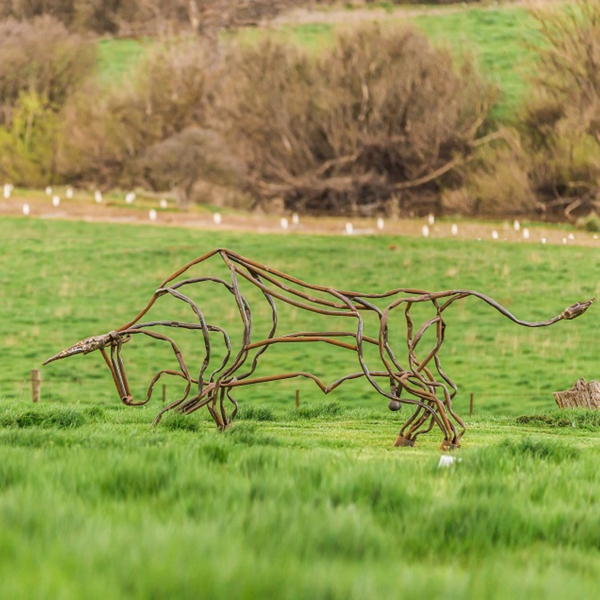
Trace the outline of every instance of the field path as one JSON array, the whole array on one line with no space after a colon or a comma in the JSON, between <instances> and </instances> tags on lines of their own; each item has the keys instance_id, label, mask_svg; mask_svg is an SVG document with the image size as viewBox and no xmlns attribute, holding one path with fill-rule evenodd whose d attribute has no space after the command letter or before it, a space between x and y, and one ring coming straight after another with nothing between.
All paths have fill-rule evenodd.
<instances>
[{"instance_id":1,"label":"field path","mask_svg":"<svg viewBox=\"0 0 600 600\"><path fill-rule=\"evenodd\" d=\"M566 225L554 225L527 222L515 230L514 221L477 221L448 217L437 221L431 226L426 218L406 219L385 219L383 230L379 230L375 218L314 217L301 215L299 224L295 225L287 214L288 228L283 230L280 215L225 210L222 214L220 224L215 223L213 212L195 207L186 212L175 209L160 210L158 200L144 199L136 200L133 205L118 204L114 201L96 205L91 194L79 191L72 200L62 200L59 207L53 207L50 198L41 192L14 194L9 200L0 200L0 216L23 217L23 206L27 203L30 213L28 218L71 220L93 222L127 223L199 229L278 234L333 235L348 235L347 225L352 225L352 235L379 235L419 237L425 235L423 230L426 226L429 238L445 238L454 237L465 240L496 240L500 242L521 242L539 246L543 243L558 245L571 245L600 247L600 240L591 233L576 230ZM156 211L156 220L150 220L150 210ZM457 229L457 234L452 234L453 224ZM523 235L527 227L528 234Z\"/></svg>"}]
</instances>

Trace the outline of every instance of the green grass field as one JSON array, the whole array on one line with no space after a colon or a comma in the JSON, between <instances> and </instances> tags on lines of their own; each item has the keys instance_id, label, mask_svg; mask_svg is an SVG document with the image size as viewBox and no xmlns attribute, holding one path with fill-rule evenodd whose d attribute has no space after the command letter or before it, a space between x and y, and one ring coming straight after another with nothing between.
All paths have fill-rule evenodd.
<instances>
[{"instance_id":1,"label":"green grass field","mask_svg":"<svg viewBox=\"0 0 600 600\"><path fill-rule=\"evenodd\" d=\"M599 492L598 414L556 412L551 390L568 388L578 377L597 378L596 339L600 315L595 305L583 318L547 329L527 330L507 321L488 307L471 299L447 314L448 327L442 362L461 390L456 406L470 425L454 468L438 469L440 433L421 438L416 448L394 449L392 443L407 410L391 414L384 400L363 386L349 384L326 398L314 386L290 381L244 390L238 396L243 416L230 431L220 435L204 413L166 418L155 430L148 427L161 405L159 397L143 408L121 407L101 358L91 355L54 363L43 369L43 401L39 406L29 403L29 371L54 352L86 336L108 331L133 318L165 275L209 249L224 246L313 282L380 291L402 284L433 289L474 288L493 296L521 318L545 319L572 303L598 294L598 250L591 248L363 236L258 235L165 228L2 218L0 222L0 288L2 356L0 375L0 570L3 594L11 598L188 598L397 598L593 598L600 580L600 524L596 504ZM265 354L264 373L303 366L331 380L349 367L344 356L304 344ZM133 340L124 351L129 377L140 397L149 378L167 358L157 347ZM234 306L210 290L198 298L210 321L227 325L236 321ZM281 331L320 326L319 318L282 310ZM157 305L164 319L179 316L177 305ZM183 339L185 351L202 359L195 339ZM475 415L468 417L468 394L475 393ZM295 389L301 389L301 411L293 409ZM257 302L257 329L267 321ZM175 383L168 382L169 400L179 391ZM216 261L211 274L225 272Z\"/></svg>"}]
</instances>

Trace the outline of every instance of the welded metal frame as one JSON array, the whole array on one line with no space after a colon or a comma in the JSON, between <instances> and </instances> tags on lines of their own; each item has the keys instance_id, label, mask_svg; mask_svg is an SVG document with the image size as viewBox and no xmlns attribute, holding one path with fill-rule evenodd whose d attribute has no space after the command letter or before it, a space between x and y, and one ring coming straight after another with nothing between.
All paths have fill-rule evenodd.
<instances>
[{"instance_id":1,"label":"welded metal frame","mask_svg":"<svg viewBox=\"0 0 600 600\"><path fill-rule=\"evenodd\" d=\"M443 434L442 449L457 448L466 429L465 423L453 409L452 403L458 388L442 369L438 353L444 340L446 324L442 315L454 302L472 296L482 300L515 323L528 327L545 327L562 320L570 320L584 313L594 300L574 304L552 319L539 322L529 322L518 319L505 308L484 294L470 290L452 290L437 292L405 288L398 288L382 293L365 293L311 284L225 249L215 249L190 262L164 280L146 305L132 321L105 335L88 338L48 359L44 364L73 355L99 350L110 370L122 403L133 406L146 404L151 399L156 383L165 375L182 378L186 383L183 395L160 410L153 423L157 424L167 411L189 414L205 406L220 429L228 427L238 412L238 404L231 394L235 388L298 377L310 378L326 395L346 381L364 377L380 395L388 399L390 409L397 410L404 404L414 406L414 412L403 425L395 442L395 446L412 446L417 438L437 425ZM299 371L253 378L259 359L270 346L286 343L314 343L325 343L355 353L360 370L342 377L328 385L312 373ZM163 369L152 378L144 400L136 401L132 396L121 353L123 345L136 335L143 335L170 344L180 369ZM219 284L234 298L243 326L242 343L235 353L228 333L223 328L208 323L197 303L184 293L186 287L207 282ZM298 332L277 336L278 318L277 301L322 315L353 320L356 326L348 330ZM171 336L155 331L157 327L197 330L202 337L205 353L197 375L192 376L180 349ZM242 279L259 289L271 309L271 328L266 338L252 342L252 314L250 305L239 288ZM197 322L165 321L140 322L159 298L167 295L186 303L195 315ZM390 312L404 309L408 363L402 366L391 347L389 337ZM174 282L191 268L216 256L220 257L230 271L231 281L216 277L194 277ZM211 333L220 334L226 349L225 355L216 369L207 374L211 359ZM416 329L411 314L412 306L429 302L436 314ZM416 355L417 346L432 327L435 333L435 344L421 360ZM379 324L378 337L369 337L363 333L365 313L375 314ZM364 350L367 344L377 348L380 361L379 370L370 370L365 361ZM392 300L384 309L375 305L373 300ZM252 350L257 350L246 371L244 367ZM389 392L379 384L386 379Z\"/></svg>"}]
</instances>

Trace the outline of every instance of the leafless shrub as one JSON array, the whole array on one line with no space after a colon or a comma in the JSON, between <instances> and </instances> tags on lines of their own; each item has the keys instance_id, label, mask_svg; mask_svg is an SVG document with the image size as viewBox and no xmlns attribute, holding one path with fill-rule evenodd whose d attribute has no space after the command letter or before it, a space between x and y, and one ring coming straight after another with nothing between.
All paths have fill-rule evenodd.
<instances>
[{"instance_id":1,"label":"leafless shrub","mask_svg":"<svg viewBox=\"0 0 600 600\"><path fill-rule=\"evenodd\" d=\"M0 178L22 185L36 186L45 185L56 177L56 153L60 140L60 122L63 106L74 91L91 72L95 64L95 47L80 37L69 33L63 24L49 16L42 16L25 23L11 19L0 22Z\"/></svg>"},{"instance_id":2,"label":"leafless shrub","mask_svg":"<svg viewBox=\"0 0 600 600\"><path fill-rule=\"evenodd\" d=\"M473 161L467 166L464 190L469 200L467 210L460 210L463 214L495 216L514 215L533 212L538 205L530 177L532 168L531 158L520 144L519 136L515 131L503 130L496 143L481 148L476 154Z\"/></svg>"},{"instance_id":3,"label":"leafless shrub","mask_svg":"<svg viewBox=\"0 0 600 600\"><path fill-rule=\"evenodd\" d=\"M225 136L250 166L252 188L259 200L283 197L286 208L301 211L368 214L385 210L391 197L399 197L405 210L418 209L426 198L437 202L440 182L451 183L460 175L454 170L478 143L493 96L489 87L482 83L466 59L458 70L447 52L433 48L424 37L409 29L395 30L370 25L339 36L333 50L314 59L289 46L269 41L257 46L239 49L229 60L227 72L228 81L219 100L224 109Z\"/></svg>"},{"instance_id":4,"label":"leafless shrub","mask_svg":"<svg viewBox=\"0 0 600 600\"><path fill-rule=\"evenodd\" d=\"M139 177L150 188L157 191L173 191L180 206L185 207L192 198L194 187L200 180L223 187L233 187L239 185L242 179L243 165L234 159L228 148L224 146L223 141L214 131L191 127L151 146L136 163L136 170L140 173Z\"/></svg>"},{"instance_id":5,"label":"leafless shrub","mask_svg":"<svg viewBox=\"0 0 600 600\"><path fill-rule=\"evenodd\" d=\"M206 97L210 87L210 73L212 57L200 43L189 41L176 41L161 45L149 53L133 80L107 92L94 84L81 91L65 111L65 143L59 158L59 168L69 178L91 181L107 186L118 185L126 174L126 165L138 159L153 145L191 126L205 126Z\"/></svg>"},{"instance_id":6,"label":"leafless shrub","mask_svg":"<svg viewBox=\"0 0 600 600\"><path fill-rule=\"evenodd\" d=\"M600 0L577 0L557 9L540 11L535 14L543 42L534 82L535 92L525 111L523 135L533 162L530 175L535 191L543 202L545 211L551 214L559 211L574 220L577 211L584 212L598 205L600 165L600 35Z\"/></svg>"},{"instance_id":7,"label":"leafless shrub","mask_svg":"<svg viewBox=\"0 0 600 600\"><path fill-rule=\"evenodd\" d=\"M24 92L36 94L47 102L50 108L57 110L64 104L67 98L91 72L95 65L95 46L76 35L70 34L62 23L49 16L35 18L29 22L10 19L0 22L0 123L10 124L10 108Z\"/></svg>"},{"instance_id":8,"label":"leafless shrub","mask_svg":"<svg viewBox=\"0 0 600 600\"><path fill-rule=\"evenodd\" d=\"M541 38L536 44L539 56L528 101L516 119L516 130L512 132L508 144L500 143L482 153L469 166L466 173L466 184L462 198L470 198L470 212L497 212L496 207L509 213L521 210L537 211L549 217L568 217L571 221L595 208L600 208L600 0L577 0L552 9L545 7L535 13ZM446 203L452 203L455 197L446 193Z\"/></svg>"}]
</instances>

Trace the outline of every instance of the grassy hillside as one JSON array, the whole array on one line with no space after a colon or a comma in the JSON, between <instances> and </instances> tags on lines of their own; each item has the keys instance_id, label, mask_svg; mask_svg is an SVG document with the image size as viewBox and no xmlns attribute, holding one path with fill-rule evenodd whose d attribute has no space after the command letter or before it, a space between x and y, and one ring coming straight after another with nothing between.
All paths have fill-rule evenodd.
<instances>
[{"instance_id":1,"label":"grassy hillside","mask_svg":"<svg viewBox=\"0 0 600 600\"><path fill-rule=\"evenodd\" d=\"M398 27L408 23L417 27L439 44L449 46L460 55L467 53L475 57L484 76L496 84L501 91L500 105L497 114L503 118L510 118L515 108L523 98L527 88L526 76L533 64L535 54L529 45L535 45L535 25L531 14L525 9L510 6L493 9L470 8L446 14L435 14L406 18L401 16L402 10L390 11L388 22L389 27ZM317 52L332 43L336 30L353 25L343 24L317 23L313 24L283 25L270 29L250 28L222 36L224 40L236 39L244 43L255 43L267 36L296 43L312 52ZM107 40L100 41L100 76L105 80L120 76L132 68L144 51L144 45L133 40Z\"/></svg>"},{"instance_id":2,"label":"grassy hillside","mask_svg":"<svg viewBox=\"0 0 600 600\"><path fill-rule=\"evenodd\" d=\"M501 91L500 102L497 115L502 118L509 118L524 97L527 87L527 78L535 59L536 31L535 22L529 11L516 7L500 7L496 9L471 8L446 14L433 14L407 18L402 16L402 10L393 11L386 22L389 27L402 27L407 23L420 29L437 44L450 47L459 56L466 54L474 57L484 77L496 84ZM332 43L336 30L354 26L342 23L336 24L315 24L288 25L268 30L248 29L239 32L236 37L246 43L255 42L267 36L296 43L312 52L317 52Z\"/></svg>"},{"instance_id":3,"label":"grassy hillside","mask_svg":"<svg viewBox=\"0 0 600 600\"><path fill-rule=\"evenodd\" d=\"M535 21L529 12L523 9L513 7L494 10L473 9L445 15L417 17L414 23L436 42L448 45L458 53L474 56L482 74L498 86L501 93L497 116L503 118L510 118L524 97L528 86L527 79L534 65L535 53L532 49L536 44L536 32Z\"/></svg>"},{"instance_id":4,"label":"grassy hillside","mask_svg":"<svg viewBox=\"0 0 600 600\"><path fill-rule=\"evenodd\" d=\"M109 82L117 80L124 76L134 68L136 64L144 55L146 46L143 41L128 39L114 39L106 38L98 41L98 75L102 81Z\"/></svg>"}]
</instances>

